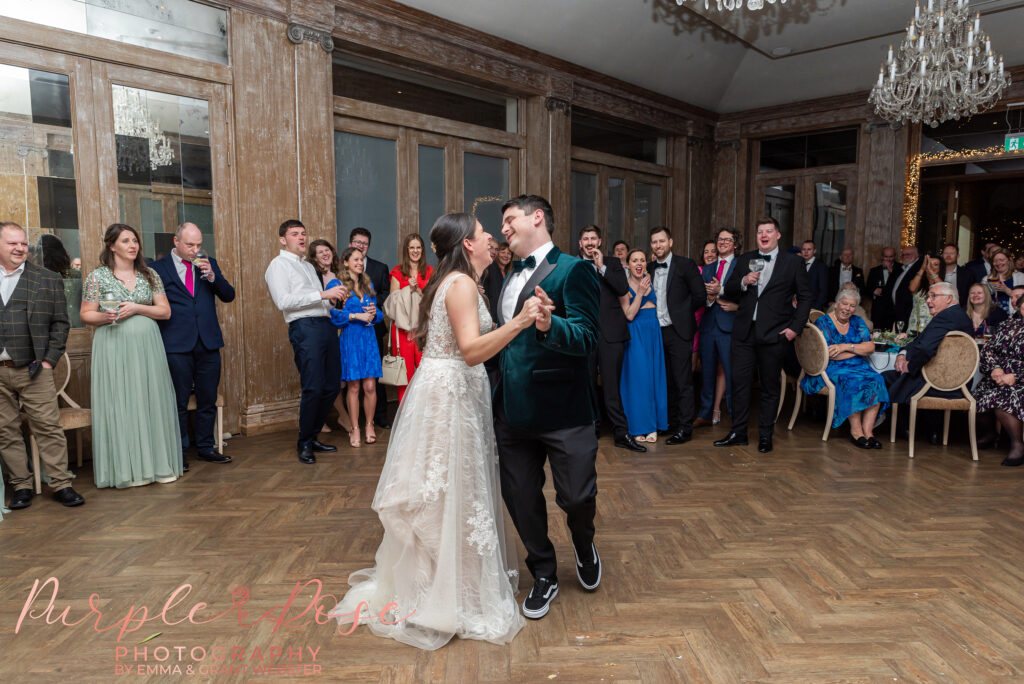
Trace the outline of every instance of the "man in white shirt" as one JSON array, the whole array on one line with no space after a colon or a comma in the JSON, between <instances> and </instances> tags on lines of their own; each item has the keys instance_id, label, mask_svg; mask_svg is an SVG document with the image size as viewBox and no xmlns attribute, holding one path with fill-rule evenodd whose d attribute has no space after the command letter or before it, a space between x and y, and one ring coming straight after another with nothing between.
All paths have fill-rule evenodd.
<instances>
[{"instance_id":1,"label":"man in white shirt","mask_svg":"<svg viewBox=\"0 0 1024 684\"><path fill-rule=\"evenodd\" d=\"M340 354L337 331L330 319L330 302L343 302L348 294L346 288L341 285L325 290L313 265L304 258L307 237L304 224L292 218L282 223L279 229L279 241L283 248L266 269L265 278L273 300L289 327L289 340L293 346L295 363L299 371L302 390L299 417L298 457L301 463L315 464L314 452L335 452L336 447L321 443L317 438L332 405L340 390Z\"/></svg>"}]
</instances>

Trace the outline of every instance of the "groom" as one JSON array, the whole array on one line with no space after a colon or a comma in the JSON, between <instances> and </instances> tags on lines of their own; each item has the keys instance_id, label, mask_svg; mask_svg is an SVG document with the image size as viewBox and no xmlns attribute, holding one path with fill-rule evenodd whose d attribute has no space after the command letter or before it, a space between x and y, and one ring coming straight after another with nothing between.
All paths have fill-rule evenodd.
<instances>
[{"instance_id":1,"label":"groom","mask_svg":"<svg viewBox=\"0 0 1024 684\"><path fill-rule=\"evenodd\" d=\"M565 511L574 546L578 579L586 591L597 589L601 578L601 562L593 541L596 504L596 398L590 380L588 358L597 346L600 285L592 265L563 253L550 241L555 222L549 201L534 195L522 195L504 203L502 231L513 253L521 258L504 282L497 304L499 325L513 318L530 296L537 295L547 306L548 316L522 332L500 353L501 377L495 389L495 430L499 451L503 499L527 551L526 563L536 582L523 605L524 616L536 619L545 616L558 591L555 550L548 536L546 503L543 491L545 460L550 463L558 506Z\"/></svg>"}]
</instances>

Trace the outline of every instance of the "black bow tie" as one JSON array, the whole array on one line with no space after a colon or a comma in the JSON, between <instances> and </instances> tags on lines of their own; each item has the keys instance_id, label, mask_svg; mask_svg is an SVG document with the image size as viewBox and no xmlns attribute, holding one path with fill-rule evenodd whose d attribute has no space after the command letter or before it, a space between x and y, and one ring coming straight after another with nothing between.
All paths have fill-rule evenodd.
<instances>
[{"instance_id":1,"label":"black bow tie","mask_svg":"<svg viewBox=\"0 0 1024 684\"><path fill-rule=\"evenodd\" d=\"M525 259L518 262L514 263L513 267L515 273L519 273L525 268L531 268L531 269L536 267L536 261L535 257L531 255Z\"/></svg>"},{"instance_id":2,"label":"black bow tie","mask_svg":"<svg viewBox=\"0 0 1024 684\"><path fill-rule=\"evenodd\" d=\"M587 258L583 258L583 262L584 261L591 264L595 263L594 259Z\"/></svg>"},{"instance_id":3,"label":"black bow tie","mask_svg":"<svg viewBox=\"0 0 1024 684\"><path fill-rule=\"evenodd\" d=\"M655 262L652 264L652 268L656 269L663 268L667 268L669 264L662 262Z\"/></svg>"},{"instance_id":4,"label":"black bow tie","mask_svg":"<svg viewBox=\"0 0 1024 684\"><path fill-rule=\"evenodd\" d=\"M761 254L759 253L758 257L766 261L771 261L772 255L770 254Z\"/></svg>"}]
</instances>

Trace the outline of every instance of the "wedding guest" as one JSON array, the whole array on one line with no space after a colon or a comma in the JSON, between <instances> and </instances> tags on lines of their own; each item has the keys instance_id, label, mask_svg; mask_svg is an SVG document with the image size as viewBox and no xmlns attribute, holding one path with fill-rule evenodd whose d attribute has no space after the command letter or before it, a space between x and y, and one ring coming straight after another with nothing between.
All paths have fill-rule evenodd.
<instances>
[{"instance_id":1,"label":"wedding guest","mask_svg":"<svg viewBox=\"0 0 1024 684\"><path fill-rule=\"evenodd\" d=\"M1012 314L1009 295L1012 287L1019 285L1024 285L1024 273L1016 272L1014 268L1013 261L1008 252L1000 248L996 248L990 254L991 270L988 276L987 282L993 293L993 300L1008 314Z\"/></svg>"},{"instance_id":2,"label":"wedding guest","mask_svg":"<svg viewBox=\"0 0 1024 684\"><path fill-rule=\"evenodd\" d=\"M824 312L828 296L829 267L816 258L816 246L813 240L805 240L802 245L801 252L805 265L812 294L811 308Z\"/></svg>"},{"instance_id":3,"label":"wedding guest","mask_svg":"<svg viewBox=\"0 0 1024 684\"><path fill-rule=\"evenodd\" d=\"M940 277L954 286L957 290L961 305L965 305L968 300L970 286L977 282L972 271L965 267L958 267L959 249L957 245L952 243L946 243L941 253L941 260Z\"/></svg>"},{"instance_id":4,"label":"wedding guest","mask_svg":"<svg viewBox=\"0 0 1024 684\"><path fill-rule=\"evenodd\" d=\"M1022 315L1019 312L1019 302L1021 297L1024 296L1024 285L1018 285L1011 288L1010 299L1011 309L1015 312L1009 317L1014 318L1018 318Z\"/></svg>"},{"instance_id":5,"label":"wedding guest","mask_svg":"<svg viewBox=\"0 0 1024 684\"><path fill-rule=\"evenodd\" d=\"M921 261L916 273L910 281L909 290L913 296L913 305L908 319L907 328L908 333L919 333L926 328L932 317L926 295L932 285L939 282L944 282L940 274L941 260L927 253Z\"/></svg>"},{"instance_id":6,"label":"wedding guest","mask_svg":"<svg viewBox=\"0 0 1024 684\"><path fill-rule=\"evenodd\" d=\"M883 377L872 368L866 357L875 351L866 322L854 313L861 300L861 294L854 288L843 287L837 294L834 310L813 323L823 334L828 345L829 362L825 371L835 387L836 401L831 427L837 428L848 419L850 424L850 437L855 446L864 449L880 449L882 445L872 434L879 411L884 412L888 406L888 394ZM806 394L814 395L826 385L821 375L803 378L800 386Z\"/></svg>"},{"instance_id":7,"label":"wedding guest","mask_svg":"<svg viewBox=\"0 0 1024 684\"><path fill-rule=\"evenodd\" d=\"M154 261L151 267L162 279L171 313L168 319L158 321L174 389L183 458L190 445L188 407L190 397L194 392L196 399L195 422L195 444L197 457L206 462L227 463L233 459L215 450L220 436L215 440L216 405L221 372L221 350L224 341L216 310L216 299L227 304L235 299L235 290L222 273L216 260L211 257L199 258L203 241L202 232L194 223L184 222L178 226L174 238L174 247L169 254ZM183 470L188 471L188 460L183 460Z\"/></svg>"},{"instance_id":8,"label":"wedding guest","mask_svg":"<svg viewBox=\"0 0 1024 684\"><path fill-rule=\"evenodd\" d=\"M41 466L56 500L68 507L81 505L85 501L71 486L66 439L62 428L53 371L64 353L69 327L63 288L59 276L28 261L28 241L26 231L16 223L0 221L0 297L7 312L3 325L3 340L0 355L0 455L8 473L13 491L9 507L16 510L29 507L34 496L33 484L22 429L23 413L38 444ZM3 486L0 477L0 498Z\"/></svg>"},{"instance_id":9,"label":"wedding guest","mask_svg":"<svg viewBox=\"0 0 1024 684\"><path fill-rule=\"evenodd\" d=\"M71 267L76 270L81 271L82 265L81 258L75 257L77 258L72 259L71 263Z\"/></svg>"},{"instance_id":10,"label":"wedding guest","mask_svg":"<svg viewBox=\"0 0 1024 684\"><path fill-rule=\"evenodd\" d=\"M920 258L918 247L908 244L901 249L901 271L897 276L892 288L893 315L894 323L898 329L901 320L904 328L908 325L910 315L914 305L913 298L914 293L910 291L910 284L923 263Z\"/></svg>"},{"instance_id":11,"label":"wedding guest","mask_svg":"<svg viewBox=\"0 0 1024 684\"><path fill-rule=\"evenodd\" d=\"M318 275L322 288L326 290L340 284L338 273L340 269L337 251L329 241L322 239L317 239L310 243L307 251L306 260L313 265ZM338 413L338 423L346 433L350 432L352 427L349 423L344 401L344 392L340 392L333 403ZM331 428L325 423L321 428L320 432L326 434L332 432ZM340 388L344 389L345 383L340 381Z\"/></svg>"},{"instance_id":12,"label":"wedding guest","mask_svg":"<svg viewBox=\"0 0 1024 684\"><path fill-rule=\"evenodd\" d=\"M829 268L828 294L827 301L834 302L838 292L845 283L852 282L861 293L865 290L865 282L862 268L853 265L854 251L850 248L845 248L840 252L839 263Z\"/></svg>"},{"instance_id":13,"label":"wedding guest","mask_svg":"<svg viewBox=\"0 0 1024 684\"><path fill-rule=\"evenodd\" d=\"M389 269L387 265L370 257L368 253L372 237L369 229L358 227L351 231L349 247L356 248L363 252L365 260L364 267L365 273L370 280L376 299L377 306L383 311L383 305L389 294L390 282ZM376 403L372 419L375 424L385 429L390 428L390 421L388 417L386 391L377 392ZM380 357L384 355L384 343L387 333L387 327L381 321L373 327ZM357 419L352 423L354 427L358 427L359 423ZM371 416L367 414L366 419L371 421Z\"/></svg>"},{"instance_id":14,"label":"wedding guest","mask_svg":"<svg viewBox=\"0 0 1024 684\"><path fill-rule=\"evenodd\" d=\"M871 316L875 329L888 330L892 328L894 321L894 309L892 297L892 291L897 279L902 271L902 266L896 262L896 250L892 247L884 247L881 252L881 263L870 270L866 282L866 291L871 294Z\"/></svg>"},{"instance_id":15,"label":"wedding guest","mask_svg":"<svg viewBox=\"0 0 1024 684\"><path fill-rule=\"evenodd\" d=\"M991 256L994 251L1000 248L999 244L992 242L987 242L979 252L979 256L965 265L974 275L976 282L982 282L986 281L991 270Z\"/></svg>"},{"instance_id":16,"label":"wedding guest","mask_svg":"<svg viewBox=\"0 0 1024 684\"><path fill-rule=\"evenodd\" d=\"M658 431L668 428L668 408L666 367L662 336L657 314L657 296L652 287L651 278L646 272L646 256L642 250L634 249L627 256L629 292L620 298L620 305L629 324L629 340L625 343L620 386L620 392L628 426L628 432L637 442L656 442Z\"/></svg>"},{"instance_id":17,"label":"wedding guest","mask_svg":"<svg viewBox=\"0 0 1024 684\"><path fill-rule=\"evenodd\" d=\"M81 317L84 324L96 327L92 345L91 392L92 446L95 484L97 488L112 487L122 488L175 481L183 472L182 446L174 388L157 321L171 318L171 308L159 275L145 264L139 234L132 226L114 223L106 230L100 264L85 280Z\"/></svg>"},{"instance_id":18,"label":"wedding guest","mask_svg":"<svg viewBox=\"0 0 1024 684\"><path fill-rule=\"evenodd\" d=\"M1014 260L1014 264L1015 270L1020 271L1024 271L1024 253L1019 253Z\"/></svg>"},{"instance_id":19,"label":"wedding guest","mask_svg":"<svg viewBox=\"0 0 1024 684\"><path fill-rule=\"evenodd\" d=\"M303 258L306 251L306 229L300 220L288 219L279 228L280 253L269 264L265 274L265 280L275 305L283 314L288 327L288 337L294 351L294 361L299 372L302 391L299 409L298 460L306 465L316 463L315 453L335 452L338 448L319 442L318 437L332 404L339 393L340 361L338 334L330 319L330 302L343 301L348 292L339 284L326 289L314 266Z\"/></svg>"},{"instance_id":20,"label":"wedding guest","mask_svg":"<svg viewBox=\"0 0 1024 684\"><path fill-rule=\"evenodd\" d=\"M718 258L718 254L715 240L707 240L702 247L702 258L698 268L702 273L704 267L708 265L717 263ZM697 307L695 314L696 331L694 334L694 338L692 350L691 368L696 368L698 357L698 351L700 332L700 325L705 312L705 307Z\"/></svg>"},{"instance_id":21,"label":"wedding guest","mask_svg":"<svg viewBox=\"0 0 1024 684\"><path fill-rule=\"evenodd\" d=\"M364 272L365 257L359 248L351 247L342 252L341 281L349 293L342 309L331 309L331 318L334 324L341 329L341 345L346 352L341 358L341 379L346 382L348 416L353 427L350 433L350 446L360 447L360 417L359 394L361 387L364 396L363 407L366 417L366 444L372 444L377 441L372 418L377 399L376 381L382 374L381 357L376 349L373 327L383 320L383 311L376 306L377 297L369 276Z\"/></svg>"},{"instance_id":22,"label":"wedding guest","mask_svg":"<svg viewBox=\"0 0 1024 684\"><path fill-rule=\"evenodd\" d=\"M993 412L1010 441L1010 451L1000 465L1014 467L1024 464L1024 443L1022 437L1024 414L1024 376L1019 383L1017 375L1024 375L1024 319L1018 316L1006 322L996 330L995 335L981 348L980 369L982 379L972 393L977 401L978 412ZM979 440L979 447L995 444L996 439L994 433ZM1021 313L1024 299L1019 299L1017 313Z\"/></svg>"},{"instance_id":23,"label":"wedding guest","mask_svg":"<svg viewBox=\"0 0 1024 684\"><path fill-rule=\"evenodd\" d=\"M731 332L737 304L722 297L723 284L731 276L736 260L736 250L739 246L739 236L733 228L722 228L718 233L716 240L717 260L702 269L702 277L705 283L706 301L699 331L700 339L699 349L702 369L702 387L698 415L694 422L694 428L718 424L721 420L721 403L724 395L728 409L732 411L731 344Z\"/></svg>"},{"instance_id":24,"label":"wedding guest","mask_svg":"<svg viewBox=\"0 0 1024 684\"><path fill-rule=\"evenodd\" d=\"M39 249L42 255L42 267L59 275L62 279L65 294L68 316L71 327L82 327L80 312L83 284L81 271L75 269L72 265L72 259L58 236L44 232L39 238Z\"/></svg>"},{"instance_id":25,"label":"wedding guest","mask_svg":"<svg viewBox=\"0 0 1024 684\"><path fill-rule=\"evenodd\" d=\"M499 242L498 249L496 258L496 262L499 266L502 279L506 277L510 271L512 266L512 259L513 255L508 243L506 242Z\"/></svg>"},{"instance_id":26,"label":"wedding guest","mask_svg":"<svg viewBox=\"0 0 1024 684\"><path fill-rule=\"evenodd\" d=\"M491 237L488 242L488 253L491 258L492 264L495 260L497 255L498 246L498 242Z\"/></svg>"},{"instance_id":27,"label":"wedding guest","mask_svg":"<svg viewBox=\"0 0 1024 684\"><path fill-rule=\"evenodd\" d=\"M406 236L403 240L400 252L402 259L401 263L392 269L390 275L390 297L405 289L422 292L433 273L432 267L426 264L424 257L424 246L422 238L414 233ZM404 360L408 380L411 381L422 357L422 352L413 341L415 330L403 330L392 324L391 341L392 354L401 356ZM399 402L403 399L407 386L397 387ZM495 254L497 253L497 243L491 240Z\"/></svg>"},{"instance_id":28,"label":"wedding guest","mask_svg":"<svg viewBox=\"0 0 1024 684\"><path fill-rule=\"evenodd\" d=\"M612 256L619 260L624 270L628 270L627 259L628 261L629 248L628 244L622 240L618 240L613 244L612 251Z\"/></svg>"},{"instance_id":29,"label":"wedding guest","mask_svg":"<svg viewBox=\"0 0 1024 684\"><path fill-rule=\"evenodd\" d=\"M1004 310L994 305L987 286L981 283L975 283L969 287L968 301L965 309L972 323L974 337L979 339L992 335L995 331L1008 317ZM1024 291L1024 285L1019 291Z\"/></svg>"}]
</instances>

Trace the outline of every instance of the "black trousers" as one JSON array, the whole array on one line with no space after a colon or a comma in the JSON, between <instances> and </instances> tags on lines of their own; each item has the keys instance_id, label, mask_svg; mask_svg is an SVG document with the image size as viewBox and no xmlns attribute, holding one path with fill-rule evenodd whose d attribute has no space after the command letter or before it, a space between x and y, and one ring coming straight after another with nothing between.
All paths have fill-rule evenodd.
<instances>
[{"instance_id":1,"label":"black trousers","mask_svg":"<svg viewBox=\"0 0 1024 684\"><path fill-rule=\"evenodd\" d=\"M760 438L770 438L773 434L780 394L780 376L786 354L792 346L783 336L779 336L779 342L772 344L756 343L752 325L751 332L746 338L740 339L734 336L731 347L733 388L733 402L732 431L740 435L747 435L752 385L755 371L759 374L761 388L758 430Z\"/></svg>"},{"instance_id":2,"label":"black trousers","mask_svg":"<svg viewBox=\"0 0 1024 684\"><path fill-rule=\"evenodd\" d=\"M299 371L302 390L300 405L298 444L302 445L316 438L340 389L340 352L337 330L326 316L299 318L289 324L289 340L293 346L295 363Z\"/></svg>"},{"instance_id":3,"label":"black trousers","mask_svg":"<svg viewBox=\"0 0 1024 684\"><path fill-rule=\"evenodd\" d=\"M595 535L597 438L592 424L552 431L538 432L521 431L508 425L499 397L496 407L495 431L498 445L502 496L511 518L527 552L526 563L533 577L558 578L555 549L548 536L548 516L543 488L545 483L544 462L549 461L556 493L556 503L566 514L567 522L575 548L588 551Z\"/></svg>"},{"instance_id":4,"label":"black trousers","mask_svg":"<svg viewBox=\"0 0 1024 684\"><path fill-rule=\"evenodd\" d=\"M661 327L667 378L667 406L669 431L674 432L681 431L692 432L695 408L695 394L692 373L692 338L685 339L679 335L672 325Z\"/></svg>"},{"instance_id":5,"label":"black trousers","mask_svg":"<svg viewBox=\"0 0 1024 684\"><path fill-rule=\"evenodd\" d=\"M195 426L195 445L198 453L208 453L215 449L214 431L216 420L216 402L221 370L221 357L219 349L208 350L199 339L191 352L167 353L168 365L175 393L183 454L190 446L188 412L187 408L190 396L194 390L196 397Z\"/></svg>"},{"instance_id":6,"label":"black trousers","mask_svg":"<svg viewBox=\"0 0 1024 684\"><path fill-rule=\"evenodd\" d=\"M603 400L603 409L604 415L612 427L614 438L619 439L625 438L627 434L627 421L621 399L620 386L624 353L624 342L613 343L599 340L594 356L601 375L601 396Z\"/></svg>"}]
</instances>

